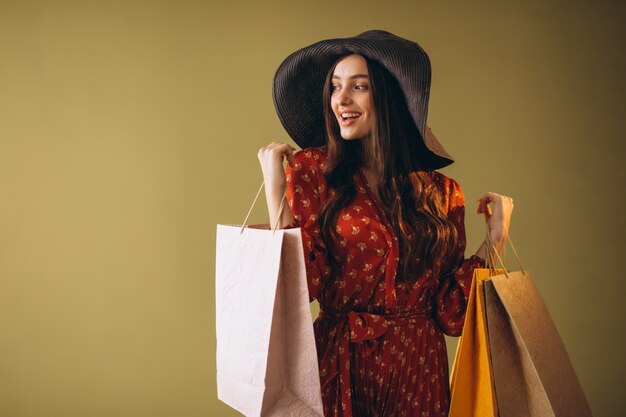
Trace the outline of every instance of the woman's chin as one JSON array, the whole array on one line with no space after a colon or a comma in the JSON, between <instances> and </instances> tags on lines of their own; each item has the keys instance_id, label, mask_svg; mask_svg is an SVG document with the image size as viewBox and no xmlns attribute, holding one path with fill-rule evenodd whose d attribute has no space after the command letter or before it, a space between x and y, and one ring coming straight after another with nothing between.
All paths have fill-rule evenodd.
<instances>
[{"instance_id":1,"label":"woman's chin","mask_svg":"<svg viewBox=\"0 0 626 417\"><path fill-rule=\"evenodd\" d=\"M353 134L353 133L351 134L341 134L342 139L348 141L354 141L361 140L363 136L361 135Z\"/></svg>"}]
</instances>

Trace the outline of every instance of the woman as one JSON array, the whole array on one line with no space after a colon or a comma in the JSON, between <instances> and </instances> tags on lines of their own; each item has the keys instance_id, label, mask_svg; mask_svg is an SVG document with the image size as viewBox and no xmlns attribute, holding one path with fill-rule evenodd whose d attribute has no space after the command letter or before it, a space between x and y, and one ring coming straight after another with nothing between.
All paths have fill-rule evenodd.
<instances>
[{"instance_id":1,"label":"woman","mask_svg":"<svg viewBox=\"0 0 626 417\"><path fill-rule=\"evenodd\" d=\"M484 267L488 247L483 243L475 254L465 260L464 197L458 183L434 170L454 162L425 124L430 80L430 65L426 53L416 44L383 31L369 31L352 38L324 40L294 53L278 69L274 82L274 100L280 119L290 135L304 150L297 152L287 144L274 142L258 151L264 177L271 224L301 228L310 298L320 300L321 314L314 323L318 355L325 416L447 416L449 404L448 368L444 334L460 335L474 268ZM485 214L492 242L501 250L508 232L513 205L511 199L491 192L480 198L477 211ZM285 191L288 202L278 219L280 202ZM289 162L284 173L283 158Z\"/></svg>"}]
</instances>

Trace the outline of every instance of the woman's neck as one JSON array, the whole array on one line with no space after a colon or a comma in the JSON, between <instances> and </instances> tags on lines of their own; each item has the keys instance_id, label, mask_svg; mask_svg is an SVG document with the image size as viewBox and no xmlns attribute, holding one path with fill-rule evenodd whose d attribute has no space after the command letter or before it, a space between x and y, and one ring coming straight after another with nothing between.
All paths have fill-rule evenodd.
<instances>
[{"instance_id":1,"label":"woman's neck","mask_svg":"<svg viewBox=\"0 0 626 417\"><path fill-rule=\"evenodd\" d=\"M363 164L362 165L362 169L365 173L366 172L374 174L378 172L378 171L377 167L373 164L369 163L365 163Z\"/></svg>"},{"instance_id":2,"label":"woman's neck","mask_svg":"<svg viewBox=\"0 0 626 417\"><path fill-rule=\"evenodd\" d=\"M371 167L363 166L362 169L361 169L368 183L372 186L377 182L376 177L378 176L378 172L375 168Z\"/></svg>"}]
</instances>

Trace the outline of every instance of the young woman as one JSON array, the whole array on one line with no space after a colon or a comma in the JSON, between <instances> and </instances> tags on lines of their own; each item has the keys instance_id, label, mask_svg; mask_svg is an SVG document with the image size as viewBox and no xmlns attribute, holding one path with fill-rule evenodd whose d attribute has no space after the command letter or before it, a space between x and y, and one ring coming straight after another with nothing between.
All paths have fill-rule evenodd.
<instances>
[{"instance_id":1,"label":"young woman","mask_svg":"<svg viewBox=\"0 0 626 417\"><path fill-rule=\"evenodd\" d=\"M449 404L448 367L444 333L455 336L461 333L473 269L484 266L488 248L484 243L475 254L465 260L464 196L457 182L434 170L454 162L425 124L430 83L430 66L427 55L417 44L383 31L369 31L352 38L324 40L291 54L278 69L274 82L274 99L278 115L290 136L304 149L298 152L288 144L274 142L258 151L264 177L271 224L301 228L310 298L319 300L322 311L314 324L318 355L325 416L447 416ZM511 198L488 192L480 198L477 211L485 215L491 239L500 250L507 236L513 205ZM284 192L288 202L278 219L279 208ZM285 173L283 162L285 156L288 162Z\"/></svg>"}]
</instances>

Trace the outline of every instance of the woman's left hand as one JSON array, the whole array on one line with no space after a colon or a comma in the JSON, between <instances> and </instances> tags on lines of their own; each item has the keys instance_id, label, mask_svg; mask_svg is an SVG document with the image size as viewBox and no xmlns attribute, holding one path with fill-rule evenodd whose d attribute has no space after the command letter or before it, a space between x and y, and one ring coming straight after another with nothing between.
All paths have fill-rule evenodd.
<instances>
[{"instance_id":1,"label":"woman's left hand","mask_svg":"<svg viewBox=\"0 0 626 417\"><path fill-rule=\"evenodd\" d=\"M514 205L512 198L491 192L488 192L478 200L477 214L483 213L485 217L491 239L498 250L501 250L508 236L509 228Z\"/></svg>"}]
</instances>

